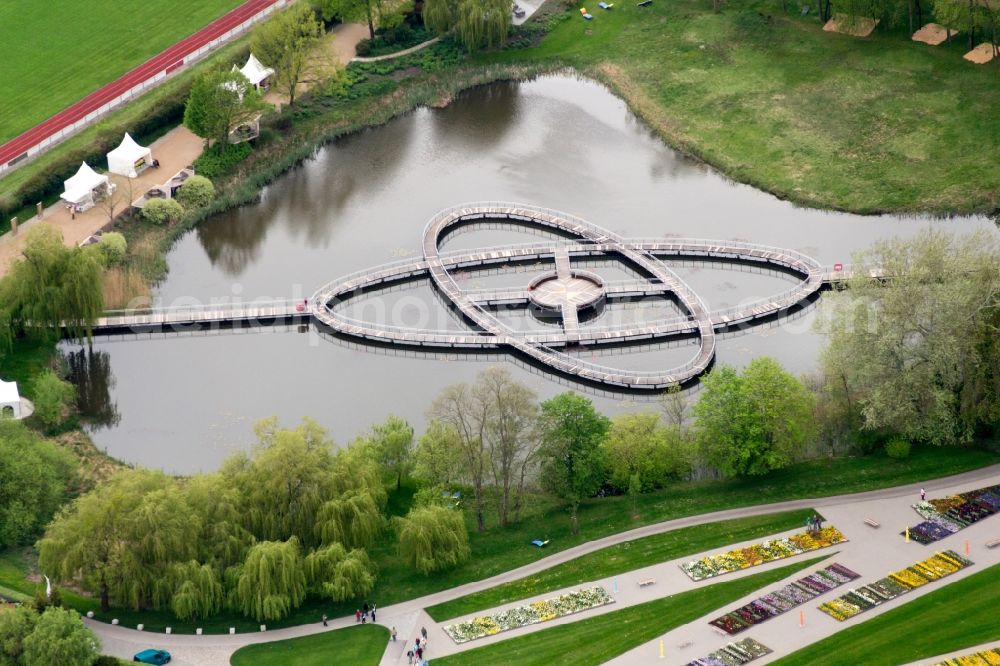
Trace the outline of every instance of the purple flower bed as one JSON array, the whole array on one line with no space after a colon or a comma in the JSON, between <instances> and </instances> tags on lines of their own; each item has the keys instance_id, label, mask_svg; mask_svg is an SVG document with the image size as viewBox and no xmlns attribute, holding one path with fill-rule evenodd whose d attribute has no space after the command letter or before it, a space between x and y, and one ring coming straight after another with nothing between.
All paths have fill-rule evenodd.
<instances>
[{"instance_id":1,"label":"purple flower bed","mask_svg":"<svg viewBox=\"0 0 1000 666\"><path fill-rule=\"evenodd\" d=\"M817 596L835 588L844 583L859 578L858 574L841 565L833 564L812 574L765 595L710 622L714 626L729 634L734 635L804 603L811 601Z\"/></svg>"},{"instance_id":2,"label":"purple flower bed","mask_svg":"<svg viewBox=\"0 0 1000 666\"><path fill-rule=\"evenodd\" d=\"M941 500L932 500L929 504L923 502L913 507L927 520L909 529L910 537L918 542L926 545L946 537L976 522L1000 512L1000 486L992 486L963 493Z\"/></svg>"}]
</instances>

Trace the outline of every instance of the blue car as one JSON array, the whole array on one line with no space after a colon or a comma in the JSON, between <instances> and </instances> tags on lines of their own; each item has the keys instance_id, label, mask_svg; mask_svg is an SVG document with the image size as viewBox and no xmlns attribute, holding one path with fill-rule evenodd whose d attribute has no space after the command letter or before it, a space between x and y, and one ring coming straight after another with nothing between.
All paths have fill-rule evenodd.
<instances>
[{"instance_id":1,"label":"blue car","mask_svg":"<svg viewBox=\"0 0 1000 666\"><path fill-rule=\"evenodd\" d=\"M171 657L170 653L164 650L150 649L146 649L134 655L133 661L149 664L162 665L171 661Z\"/></svg>"}]
</instances>

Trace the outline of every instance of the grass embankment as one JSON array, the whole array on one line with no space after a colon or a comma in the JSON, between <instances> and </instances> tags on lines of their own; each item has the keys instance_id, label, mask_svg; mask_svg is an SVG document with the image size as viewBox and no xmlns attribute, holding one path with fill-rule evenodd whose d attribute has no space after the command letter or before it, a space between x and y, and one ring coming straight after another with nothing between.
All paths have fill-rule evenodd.
<instances>
[{"instance_id":1,"label":"grass embankment","mask_svg":"<svg viewBox=\"0 0 1000 666\"><path fill-rule=\"evenodd\" d=\"M349 664L353 666L376 666L380 661L389 638L389 630L379 625L362 625L299 638L246 646L236 651L231 658L231 666L327 666L331 664Z\"/></svg>"},{"instance_id":2,"label":"grass embankment","mask_svg":"<svg viewBox=\"0 0 1000 666\"><path fill-rule=\"evenodd\" d=\"M239 5L244 0L178 0L168 3L144 3L140 6L115 0L90 0L84 5L75 0L47 0L43 2L11 2L0 4L0 42L3 46L3 75L0 79L0 144L5 142L113 80Z\"/></svg>"},{"instance_id":3,"label":"grass embankment","mask_svg":"<svg viewBox=\"0 0 1000 666\"><path fill-rule=\"evenodd\" d=\"M444 657L434 659L435 666L494 664L599 664L717 609L750 593L812 566L827 558L823 556L732 581L718 583L567 624ZM654 658L651 652L649 662Z\"/></svg>"},{"instance_id":4,"label":"grass embankment","mask_svg":"<svg viewBox=\"0 0 1000 666\"><path fill-rule=\"evenodd\" d=\"M436 621L442 621L477 611L491 608L546 592L638 569L662 562L718 548L742 541L766 536L803 526L806 519L817 512L810 509L698 525L641 538L608 547L555 566L540 573L424 609Z\"/></svg>"},{"instance_id":5,"label":"grass embankment","mask_svg":"<svg viewBox=\"0 0 1000 666\"><path fill-rule=\"evenodd\" d=\"M935 48L910 41L904 31L879 31L865 40L823 31L816 17L799 17L799 4L790 5L787 15L779 2L768 0L729 5L716 15L707 0L674 0L640 8L633 3L618 3L612 12L597 11L592 22L573 17L557 26L537 48L501 52L484 59L489 62L561 62L608 83L667 141L703 159L735 179L807 205L869 213L882 211L987 212L1000 208L1000 151L990 150L1000 132L1000 95L996 65L976 66L961 59L967 45L964 37Z\"/></svg>"},{"instance_id":6,"label":"grass embankment","mask_svg":"<svg viewBox=\"0 0 1000 666\"><path fill-rule=\"evenodd\" d=\"M1000 565L994 565L869 620L845 629L775 662L775 666L804 666L821 663L825 666L892 666L976 646L987 642L1000 640L1000 624L996 620L997 610L1000 606Z\"/></svg>"}]
</instances>

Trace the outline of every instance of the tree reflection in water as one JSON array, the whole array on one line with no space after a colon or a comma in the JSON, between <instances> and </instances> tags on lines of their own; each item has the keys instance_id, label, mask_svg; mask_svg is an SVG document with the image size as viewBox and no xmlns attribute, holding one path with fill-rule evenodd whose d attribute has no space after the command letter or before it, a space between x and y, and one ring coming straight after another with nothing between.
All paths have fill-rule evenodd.
<instances>
[{"instance_id":1,"label":"tree reflection in water","mask_svg":"<svg viewBox=\"0 0 1000 666\"><path fill-rule=\"evenodd\" d=\"M86 347L66 353L70 381L77 387L77 406L82 420L95 429L115 427L120 422L121 416L117 408L117 403L111 400L111 391L116 383L111 369L110 356L106 351L89 350Z\"/></svg>"}]
</instances>

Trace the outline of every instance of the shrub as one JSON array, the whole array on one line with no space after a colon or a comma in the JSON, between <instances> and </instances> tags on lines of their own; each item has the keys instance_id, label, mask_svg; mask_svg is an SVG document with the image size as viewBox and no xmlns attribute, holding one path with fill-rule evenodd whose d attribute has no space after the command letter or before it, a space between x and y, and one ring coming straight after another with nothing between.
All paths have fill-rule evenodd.
<instances>
[{"instance_id":1,"label":"shrub","mask_svg":"<svg viewBox=\"0 0 1000 666\"><path fill-rule=\"evenodd\" d=\"M184 211L180 203L172 199L153 199L145 204L142 210L142 216L147 221L159 225L173 223L180 219Z\"/></svg>"},{"instance_id":2,"label":"shrub","mask_svg":"<svg viewBox=\"0 0 1000 666\"><path fill-rule=\"evenodd\" d=\"M911 445L909 441L900 437L895 437L886 442L885 447L885 451L890 458L897 459L904 459L908 457L911 449Z\"/></svg>"},{"instance_id":3,"label":"shrub","mask_svg":"<svg viewBox=\"0 0 1000 666\"><path fill-rule=\"evenodd\" d=\"M49 428L53 428L63 422L68 416L72 402L75 398L76 391L72 384L63 380L51 371L46 371L36 379L33 403L35 408L34 415L42 424Z\"/></svg>"},{"instance_id":4,"label":"shrub","mask_svg":"<svg viewBox=\"0 0 1000 666\"><path fill-rule=\"evenodd\" d=\"M201 175L194 175L187 179L180 188L176 196L177 201L183 206L188 209L195 208L199 208L208 204L214 198L215 190L213 183L206 177Z\"/></svg>"},{"instance_id":5,"label":"shrub","mask_svg":"<svg viewBox=\"0 0 1000 666\"><path fill-rule=\"evenodd\" d=\"M215 178L228 174L236 165L247 157L252 152L252 148L248 142L225 146L220 148L218 144L205 151L194 163L195 170L201 175L207 178Z\"/></svg>"},{"instance_id":6,"label":"shrub","mask_svg":"<svg viewBox=\"0 0 1000 666\"><path fill-rule=\"evenodd\" d=\"M108 266L119 264L124 260L127 248L127 243L125 238L121 233L113 232L107 232L102 235L100 242L98 246L105 259Z\"/></svg>"}]
</instances>

